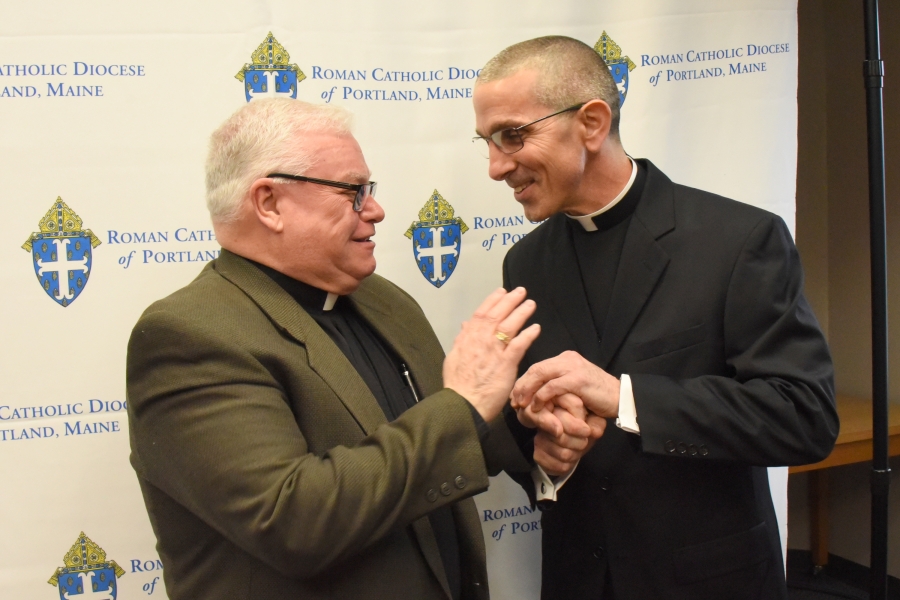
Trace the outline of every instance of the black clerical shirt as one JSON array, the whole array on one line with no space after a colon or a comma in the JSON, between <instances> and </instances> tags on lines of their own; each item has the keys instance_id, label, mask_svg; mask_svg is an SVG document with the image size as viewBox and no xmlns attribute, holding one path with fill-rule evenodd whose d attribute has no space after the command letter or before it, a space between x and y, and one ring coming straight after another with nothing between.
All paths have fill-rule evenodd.
<instances>
[{"instance_id":1,"label":"black clerical shirt","mask_svg":"<svg viewBox=\"0 0 900 600\"><path fill-rule=\"evenodd\" d=\"M646 170L635 161L636 175L631 187L622 199L614 206L607 211L591 218L597 231L588 231L576 220L569 220L569 230L572 240L584 289L593 320L599 342L603 332L611 298L611 294L623 248L625 238L631 218L641 196L646 178Z\"/></svg>"},{"instance_id":2,"label":"black clerical shirt","mask_svg":"<svg viewBox=\"0 0 900 600\"><path fill-rule=\"evenodd\" d=\"M356 312L347 297L338 297L331 310L325 310L328 293L285 275L269 267L250 261L293 297L327 334L342 352L367 385L383 411L388 421L393 421L419 400L410 379L405 373L406 367L391 349ZM437 543L453 599L459 600L461 591L461 576L458 538L455 523L450 506L444 506L433 511L428 515ZM470 405L480 439L484 440L487 428L477 411Z\"/></svg>"}]
</instances>

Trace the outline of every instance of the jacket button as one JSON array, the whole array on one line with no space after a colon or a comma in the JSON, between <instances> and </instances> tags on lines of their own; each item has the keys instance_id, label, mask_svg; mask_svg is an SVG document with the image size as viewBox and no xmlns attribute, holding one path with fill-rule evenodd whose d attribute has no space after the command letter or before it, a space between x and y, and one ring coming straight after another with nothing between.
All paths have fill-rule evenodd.
<instances>
[{"instance_id":1,"label":"jacket button","mask_svg":"<svg viewBox=\"0 0 900 600\"><path fill-rule=\"evenodd\" d=\"M426 498L429 502L434 503L437 499L437 492L433 489L429 489L426 493Z\"/></svg>"},{"instance_id":2,"label":"jacket button","mask_svg":"<svg viewBox=\"0 0 900 600\"><path fill-rule=\"evenodd\" d=\"M698 449L695 444L690 444L688 447L689 454L692 456L696 456L698 453Z\"/></svg>"},{"instance_id":3,"label":"jacket button","mask_svg":"<svg viewBox=\"0 0 900 600\"><path fill-rule=\"evenodd\" d=\"M454 485L459 489L463 489L465 488L467 484L467 480L462 476L457 476L454 481Z\"/></svg>"},{"instance_id":4,"label":"jacket button","mask_svg":"<svg viewBox=\"0 0 900 600\"><path fill-rule=\"evenodd\" d=\"M605 551L603 547L598 547L592 552L592 556L597 559L601 559L604 555Z\"/></svg>"},{"instance_id":5,"label":"jacket button","mask_svg":"<svg viewBox=\"0 0 900 600\"><path fill-rule=\"evenodd\" d=\"M674 453L676 448L676 445L674 441L670 440L668 440L667 442L666 440L664 447L667 453Z\"/></svg>"},{"instance_id":6,"label":"jacket button","mask_svg":"<svg viewBox=\"0 0 900 600\"><path fill-rule=\"evenodd\" d=\"M684 442L679 442L677 446L678 452L680 454L686 454L687 452L687 446Z\"/></svg>"},{"instance_id":7,"label":"jacket button","mask_svg":"<svg viewBox=\"0 0 900 600\"><path fill-rule=\"evenodd\" d=\"M705 445L701 445L699 448L699 452L702 456L706 456L710 453L708 449Z\"/></svg>"},{"instance_id":8,"label":"jacket button","mask_svg":"<svg viewBox=\"0 0 900 600\"><path fill-rule=\"evenodd\" d=\"M441 484L440 489L441 494L445 496L449 496L451 493L451 489L450 485L446 482L445 482Z\"/></svg>"},{"instance_id":9,"label":"jacket button","mask_svg":"<svg viewBox=\"0 0 900 600\"><path fill-rule=\"evenodd\" d=\"M611 490L611 483L609 479L610 478L605 477L601 479L601 481L600 486L602 490L607 491Z\"/></svg>"}]
</instances>

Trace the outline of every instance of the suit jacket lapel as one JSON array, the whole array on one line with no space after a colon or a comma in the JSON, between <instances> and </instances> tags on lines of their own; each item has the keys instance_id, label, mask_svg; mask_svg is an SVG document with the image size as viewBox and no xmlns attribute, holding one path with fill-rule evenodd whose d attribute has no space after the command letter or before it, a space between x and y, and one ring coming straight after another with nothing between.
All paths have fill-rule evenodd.
<instances>
[{"instance_id":1,"label":"suit jacket lapel","mask_svg":"<svg viewBox=\"0 0 900 600\"><path fill-rule=\"evenodd\" d=\"M547 224L554 228L547 237L551 242L551 246L541 257L547 263L541 271L549 274L546 288L548 291L547 295L551 300L551 308L558 320L562 322L572 339L576 350L584 357L592 362L597 362L598 356L597 332L595 330L574 247L567 223L568 218L560 214ZM538 305L540 310L540 299Z\"/></svg>"},{"instance_id":2,"label":"suit jacket lapel","mask_svg":"<svg viewBox=\"0 0 900 600\"><path fill-rule=\"evenodd\" d=\"M366 434L372 433L378 426L387 422L383 412L368 387L341 351L318 325L296 302L289 294L262 272L244 259L223 249L215 267L217 272L243 290L272 320L280 329L306 347L309 365L332 389Z\"/></svg>"},{"instance_id":3,"label":"suit jacket lapel","mask_svg":"<svg viewBox=\"0 0 900 600\"><path fill-rule=\"evenodd\" d=\"M368 387L340 350L309 315L296 302L292 297L266 275L244 259L223 249L215 267L220 274L246 292L279 328L306 347L310 367L330 386L367 435L386 422L384 414ZM415 333L405 319L393 318L390 304L378 295L366 281L350 297L360 314L421 378L428 378L432 370L419 364ZM424 556L449 598L450 591L436 539L427 516L411 523ZM437 388L430 379L421 383L420 391L441 389L439 373Z\"/></svg>"},{"instance_id":4,"label":"suit jacket lapel","mask_svg":"<svg viewBox=\"0 0 900 600\"><path fill-rule=\"evenodd\" d=\"M426 332L420 332L411 326L411 320L393 315L393 308L378 291L378 286L372 284L372 280L366 280L350 298L358 312L392 349L408 367L417 387L417 394L420 399L441 389L443 385L441 372L432 365L425 365L427 352L423 351L420 342L420 336ZM447 577L436 538L428 517L423 517L412 523L412 527L425 558L449 598L451 594Z\"/></svg>"},{"instance_id":5,"label":"suit jacket lapel","mask_svg":"<svg viewBox=\"0 0 900 600\"><path fill-rule=\"evenodd\" d=\"M413 320L394 314L394 308L379 291L380 286L374 283L374 279L370 278L364 281L358 290L351 295L350 299L357 311L408 367L417 385L417 393L420 398L440 390L443 386L440 370L434 368L434 364L426 364L426 353L422 345L422 335L431 335L430 331L420 331L411 325Z\"/></svg>"},{"instance_id":6,"label":"suit jacket lapel","mask_svg":"<svg viewBox=\"0 0 900 600\"><path fill-rule=\"evenodd\" d=\"M614 284L599 350L599 365L604 367L610 364L651 295L669 260L668 253L656 242L660 237L675 228L673 183L649 161L643 161L647 169L647 177L642 195L633 215L626 235Z\"/></svg>"}]
</instances>

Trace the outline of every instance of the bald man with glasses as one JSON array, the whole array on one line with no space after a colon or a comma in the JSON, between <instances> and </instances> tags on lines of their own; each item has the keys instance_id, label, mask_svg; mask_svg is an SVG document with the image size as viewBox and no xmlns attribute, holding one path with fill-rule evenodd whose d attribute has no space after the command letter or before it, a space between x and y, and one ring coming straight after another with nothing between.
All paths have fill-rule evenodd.
<instances>
[{"instance_id":1,"label":"bald man with glasses","mask_svg":"<svg viewBox=\"0 0 900 600\"><path fill-rule=\"evenodd\" d=\"M507 183L530 222L544 222L506 254L502 275L507 289L525 286L538 307L530 320L541 324L542 334L527 351L512 396L509 423L522 448L538 465L533 471L514 473L530 495L548 506L542 514L543 600L771 600L787 598L779 534L765 467L816 462L829 454L838 433L832 364L825 339L803 294L801 265L789 231L780 217L757 208L673 183L652 161L628 157L619 134L619 93L606 65L593 48L573 38L549 36L511 45L489 61L479 75L473 93L478 145L487 152L489 177ZM588 410L586 421L567 418L567 410Z\"/></svg>"}]
</instances>

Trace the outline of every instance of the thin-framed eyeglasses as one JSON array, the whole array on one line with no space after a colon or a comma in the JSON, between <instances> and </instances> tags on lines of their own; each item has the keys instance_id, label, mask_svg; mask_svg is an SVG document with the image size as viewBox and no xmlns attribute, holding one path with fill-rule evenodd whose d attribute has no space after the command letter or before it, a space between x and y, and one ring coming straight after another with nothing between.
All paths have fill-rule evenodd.
<instances>
[{"instance_id":1,"label":"thin-framed eyeglasses","mask_svg":"<svg viewBox=\"0 0 900 600\"><path fill-rule=\"evenodd\" d=\"M361 212L368 196L374 196L376 192L377 183L373 181L363 184L354 184L314 178L304 176L279 173L272 173L267 175L268 178L279 178L311 183L355 191L356 194L352 202L352 207L354 211Z\"/></svg>"},{"instance_id":2,"label":"thin-framed eyeglasses","mask_svg":"<svg viewBox=\"0 0 900 600\"><path fill-rule=\"evenodd\" d=\"M491 141L502 152L506 154L512 154L521 150L524 145L524 139L522 130L537 123L565 113L579 109L584 106L587 102L583 102L563 109L520 126L503 129L493 133L489 137L475 136L472 141L476 144L480 151L485 157L489 158L489 149ZM480 141L485 141L485 146L480 146Z\"/></svg>"}]
</instances>

